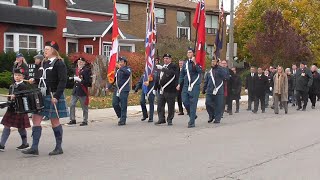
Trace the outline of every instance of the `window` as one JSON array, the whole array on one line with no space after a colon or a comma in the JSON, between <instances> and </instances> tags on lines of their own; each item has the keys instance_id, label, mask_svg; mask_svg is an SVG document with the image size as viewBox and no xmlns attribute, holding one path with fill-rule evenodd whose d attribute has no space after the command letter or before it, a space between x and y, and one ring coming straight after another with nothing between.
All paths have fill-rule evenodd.
<instances>
[{"instance_id":1,"label":"window","mask_svg":"<svg viewBox=\"0 0 320 180\"><path fill-rule=\"evenodd\" d=\"M120 51L125 51L130 52L134 52L134 48L133 45L128 45L130 44L126 45L121 45L120 43L119 50Z\"/></svg>"},{"instance_id":2,"label":"window","mask_svg":"<svg viewBox=\"0 0 320 180\"><path fill-rule=\"evenodd\" d=\"M180 38L184 38L190 40L190 14L191 13L187 12L178 11L177 14L177 37Z\"/></svg>"},{"instance_id":3,"label":"window","mask_svg":"<svg viewBox=\"0 0 320 180\"><path fill-rule=\"evenodd\" d=\"M11 5L15 5L14 0L0 0L0 4L6 4Z\"/></svg>"},{"instance_id":4,"label":"window","mask_svg":"<svg viewBox=\"0 0 320 180\"><path fill-rule=\"evenodd\" d=\"M16 52L21 51L25 51L29 52L31 51L40 52L42 49L43 39L41 35L31 34L27 34L9 33L5 33L4 38L5 36L5 45L4 50L7 51L12 51Z\"/></svg>"},{"instance_id":5,"label":"window","mask_svg":"<svg viewBox=\"0 0 320 180\"><path fill-rule=\"evenodd\" d=\"M206 28L207 34L215 34L217 33L218 25L218 16L210 15L206 15L206 22L205 26Z\"/></svg>"},{"instance_id":6,"label":"window","mask_svg":"<svg viewBox=\"0 0 320 180\"><path fill-rule=\"evenodd\" d=\"M161 8L155 8L155 11L156 23L163 24L166 22L165 19L165 9Z\"/></svg>"},{"instance_id":7,"label":"window","mask_svg":"<svg viewBox=\"0 0 320 180\"><path fill-rule=\"evenodd\" d=\"M129 6L130 5L126 4L117 3L116 6L117 10L120 15L120 20L129 20Z\"/></svg>"},{"instance_id":8,"label":"window","mask_svg":"<svg viewBox=\"0 0 320 180\"><path fill-rule=\"evenodd\" d=\"M212 58L213 56L213 52L214 46L212 45L207 45L206 51L208 55L209 58Z\"/></svg>"},{"instance_id":9,"label":"window","mask_svg":"<svg viewBox=\"0 0 320 180\"><path fill-rule=\"evenodd\" d=\"M84 45L84 52L89 54L93 54L93 45Z\"/></svg>"},{"instance_id":10,"label":"window","mask_svg":"<svg viewBox=\"0 0 320 180\"><path fill-rule=\"evenodd\" d=\"M6 43L5 51L7 52L12 51L14 51L14 36L12 35L6 35L5 39Z\"/></svg>"},{"instance_id":11,"label":"window","mask_svg":"<svg viewBox=\"0 0 320 180\"><path fill-rule=\"evenodd\" d=\"M72 39L68 38L66 41L66 48L67 52L65 53L69 54L73 53L78 52L78 40L76 39Z\"/></svg>"},{"instance_id":12,"label":"window","mask_svg":"<svg viewBox=\"0 0 320 180\"><path fill-rule=\"evenodd\" d=\"M112 49L111 44L104 44L103 47L103 55L106 56L107 61L109 61L110 57L110 53L111 49Z\"/></svg>"},{"instance_id":13,"label":"window","mask_svg":"<svg viewBox=\"0 0 320 180\"><path fill-rule=\"evenodd\" d=\"M190 40L190 27L177 27L177 37L181 39L185 39Z\"/></svg>"},{"instance_id":14,"label":"window","mask_svg":"<svg viewBox=\"0 0 320 180\"><path fill-rule=\"evenodd\" d=\"M40 8L41 9L46 8L46 0L32 0L32 7L35 8Z\"/></svg>"}]
</instances>

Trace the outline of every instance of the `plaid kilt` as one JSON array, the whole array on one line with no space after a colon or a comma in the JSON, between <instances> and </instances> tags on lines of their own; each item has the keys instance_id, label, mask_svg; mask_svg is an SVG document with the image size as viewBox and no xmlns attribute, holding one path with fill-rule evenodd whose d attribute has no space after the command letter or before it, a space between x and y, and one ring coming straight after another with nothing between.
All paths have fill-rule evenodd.
<instances>
[{"instance_id":1,"label":"plaid kilt","mask_svg":"<svg viewBox=\"0 0 320 180\"><path fill-rule=\"evenodd\" d=\"M1 123L2 124L5 126L9 127L22 128L29 128L31 127L29 119L28 114L18 114L12 111L7 111L3 117Z\"/></svg>"},{"instance_id":2,"label":"plaid kilt","mask_svg":"<svg viewBox=\"0 0 320 180\"><path fill-rule=\"evenodd\" d=\"M54 106L51 102L51 96L49 95L45 96L44 97L44 109L39 113L41 116L45 116L49 118L49 119L53 118L57 118L57 116L56 111ZM69 112L67 106L66 100L64 95L62 95L58 101L58 103L56 104L59 116L59 118L62 118L69 117Z\"/></svg>"}]
</instances>

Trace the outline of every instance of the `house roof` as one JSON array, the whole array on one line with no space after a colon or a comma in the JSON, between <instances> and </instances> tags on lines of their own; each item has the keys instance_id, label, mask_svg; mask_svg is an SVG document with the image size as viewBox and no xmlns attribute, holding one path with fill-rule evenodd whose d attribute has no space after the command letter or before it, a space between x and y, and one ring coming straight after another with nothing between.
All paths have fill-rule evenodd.
<instances>
[{"instance_id":1,"label":"house roof","mask_svg":"<svg viewBox=\"0 0 320 180\"><path fill-rule=\"evenodd\" d=\"M68 8L70 8L82 10L92 11L104 13L113 13L113 1L111 0L74 0L72 1L76 4L70 5L72 4L68 3Z\"/></svg>"},{"instance_id":2,"label":"house roof","mask_svg":"<svg viewBox=\"0 0 320 180\"><path fill-rule=\"evenodd\" d=\"M106 29L108 28L112 21L102 22L97 22L83 21L71 20L67 20L67 34L70 34L80 36L89 36L87 37L101 36Z\"/></svg>"},{"instance_id":3,"label":"house roof","mask_svg":"<svg viewBox=\"0 0 320 180\"><path fill-rule=\"evenodd\" d=\"M57 26L57 13L51 10L46 10L34 8L25 7L8 5L0 4L0 22L16 24L28 25L37 26L49 27L53 27L53 28Z\"/></svg>"},{"instance_id":4,"label":"house roof","mask_svg":"<svg viewBox=\"0 0 320 180\"><path fill-rule=\"evenodd\" d=\"M177 7L186 8L195 9L196 7L196 3L192 2L188 0L175 0L177 1L169 0L155 0L155 4L166 6ZM213 6L210 6L206 5L206 10L209 11L218 11L220 10ZM144 0L128 0L126 1L133 2L137 2L146 3L146 1Z\"/></svg>"}]
</instances>

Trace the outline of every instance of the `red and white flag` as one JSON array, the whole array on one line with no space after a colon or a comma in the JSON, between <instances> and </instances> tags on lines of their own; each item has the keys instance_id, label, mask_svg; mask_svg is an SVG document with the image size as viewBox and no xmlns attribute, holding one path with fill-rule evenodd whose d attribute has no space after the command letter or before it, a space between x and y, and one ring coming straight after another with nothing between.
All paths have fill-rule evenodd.
<instances>
[{"instance_id":1,"label":"red and white flag","mask_svg":"<svg viewBox=\"0 0 320 180\"><path fill-rule=\"evenodd\" d=\"M204 0L200 0L197 5L197 6L194 18L193 23L194 28L196 29L198 34L197 37L196 42L197 40L196 47L195 51L196 53L196 62L201 65L204 70L205 66L206 54L205 48L206 38L205 17L206 19L205 12L205 4Z\"/></svg>"},{"instance_id":2,"label":"red and white flag","mask_svg":"<svg viewBox=\"0 0 320 180\"><path fill-rule=\"evenodd\" d=\"M119 34L117 17L116 0L114 0L113 18L112 36L112 48L110 52L110 58L108 68L108 79L109 83L113 83L115 79L115 75L116 65L118 54L118 48L119 44L118 39Z\"/></svg>"}]
</instances>

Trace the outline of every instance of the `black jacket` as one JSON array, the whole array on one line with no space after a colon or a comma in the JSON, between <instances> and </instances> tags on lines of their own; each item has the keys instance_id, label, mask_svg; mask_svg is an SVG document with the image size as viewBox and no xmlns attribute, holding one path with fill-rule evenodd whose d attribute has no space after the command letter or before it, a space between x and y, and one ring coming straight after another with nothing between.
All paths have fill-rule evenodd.
<instances>
[{"instance_id":1,"label":"black jacket","mask_svg":"<svg viewBox=\"0 0 320 180\"><path fill-rule=\"evenodd\" d=\"M314 72L312 72L313 78L313 82L311 87L309 91L309 93L315 94L319 94L320 92L320 74L316 71Z\"/></svg>"},{"instance_id":2,"label":"black jacket","mask_svg":"<svg viewBox=\"0 0 320 180\"><path fill-rule=\"evenodd\" d=\"M47 87L47 95L50 95L50 92L53 92L54 99L55 98L59 100L59 99L64 92L65 87L66 89L67 79L67 69L65 63L60 59L56 59L56 62L55 62L52 70L47 70L46 73L46 80L45 80ZM48 60L43 62L43 68L45 69L50 67L51 65L50 60Z\"/></svg>"},{"instance_id":3,"label":"black jacket","mask_svg":"<svg viewBox=\"0 0 320 180\"><path fill-rule=\"evenodd\" d=\"M254 88L253 84L254 76L256 75L255 73L253 77L251 76L251 72L246 78L245 90L246 88L248 91L248 95L250 96L254 95Z\"/></svg>"},{"instance_id":4,"label":"black jacket","mask_svg":"<svg viewBox=\"0 0 320 180\"><path fill-rule=\"evenodd\" d=\"M296 89L297 91L301 91L308 92L310 87L312 86L313 78L311 71L307 68L301 69L299 68L296 73Z\"/></svg>"},{"instance_id":5,"label":"black jacket","mask_svg":"<svg viewBox=\"0 0 320 180\"><path fill-rule=\"evenodd\" d=\"M19 84L13 83L15 84L10 85L9 90L9 95L15 94L19 92L20 91L27 90L27 85L23 82ZM7 101L12 102L8 108L7 111L13 112L15 111L14 102L10 100L12 99L10 98L7 99L9 100Z\"/></svg>"},{"instance_id":6,"label":"black jacket","mask_svg":"<svg viewBox=\"0 0 320 180\"><path fill-rule=\"evenodd\" d=\"M231 88L232 94L232 99L235 100L240 99L241 97L242 82L240 76L237 74L233 74L232 79L231 77L232 85L232 90Z\"/></svg>"},{"instance_id":7,"label":"black jacket","mask_svg":"<svg viewBox=\"0 0 320 180\"><path fill-rule=\"evenodd\" d=\"M177 86L179 77L178 78L179 69L177 65L173 63L170 63L167 68L162 68L160 74L158 75L161 76L162 71L163 73L162 79L161 77L159 77L159 84L154 87L158 90L162 89L160 88L162 87L173 78L174 75L175 77L175 78L164 90L164 92L176 93L177 92L176 87Z\"/></svg>"},{"instance_id":8,"label":"black jacket","mask_svg":"<svg viewBox=\"0 0 320 180\"><path fill-rule=\"evenodd\" d=\"M254 92L255 96L261 97L259 96L265 96L266 92L267 91L269 87L268 86L268 81L267 77L263 74L259 77L259 76L257 73L254 77L253 84Z\"/></svg>"},{"instance_id":9,"label":"black jacket","mask_svg":"<svg viewBox=\"0 0 320 180\"><path fill-rule=\"evenodd\" d=\"M267 84L268 88L267 91L268 93L272 93L272 91L270 91L270 87L274 88L272 87L274 87L273 76L275 75L269 74L270 75L266 76L268 80L268 86Z\"/></svg>"},{"instance_id":10,"label":"black jacket","mask_svg":"<svg viewBox=\"0 0 320 180\"><path fill-rule=\"evenodd\" d=\"M81 82L75 81L75 83L73 89L72 95L81 96L88 96L88 88L90 85L91 83L90 78L91 74L92 76L91 69L87 67L83 67L79 72L79 77L82 81Z\"/></svg>"}]
</instances>

